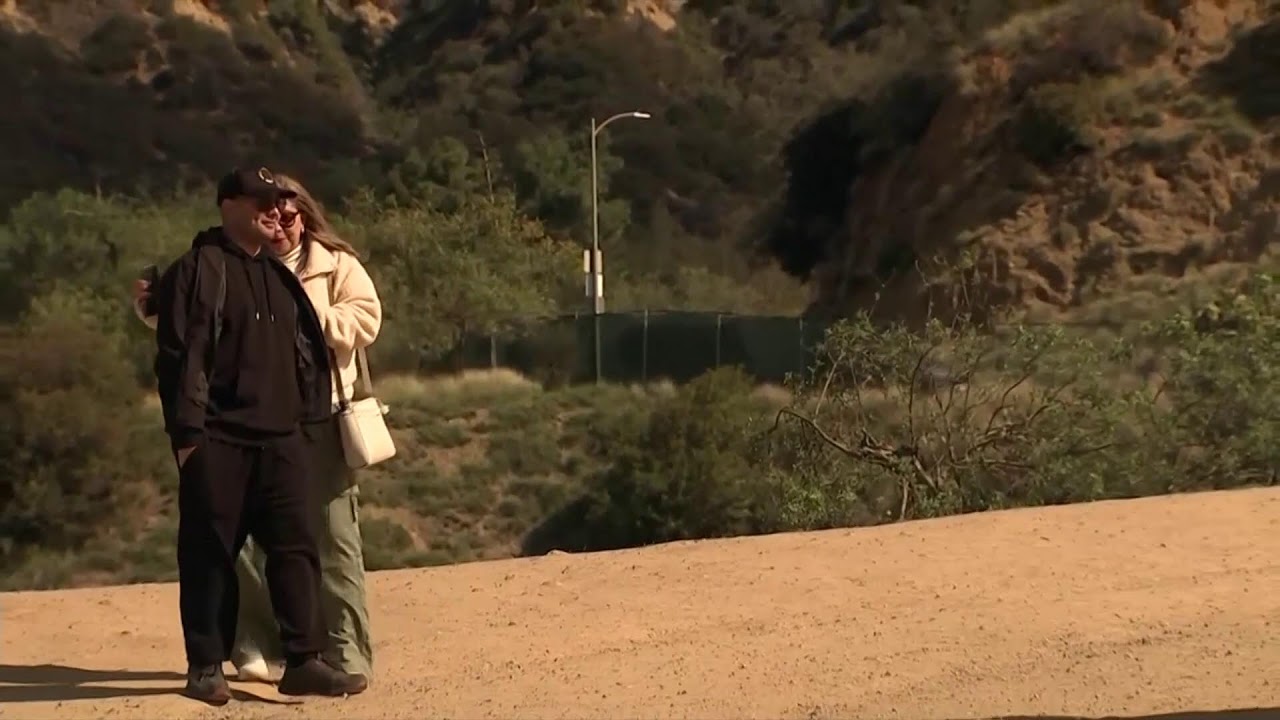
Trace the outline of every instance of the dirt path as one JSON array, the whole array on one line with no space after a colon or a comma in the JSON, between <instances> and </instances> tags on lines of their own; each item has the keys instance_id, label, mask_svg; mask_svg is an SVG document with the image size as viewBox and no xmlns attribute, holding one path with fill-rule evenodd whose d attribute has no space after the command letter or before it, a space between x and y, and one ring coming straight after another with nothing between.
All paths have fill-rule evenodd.
<instances>
[{"instance_id":1,"label":"dirt path","mask_svg":"<svg viewBox=\"0 0 1280 720\"><path fill-rule=\"evenodd\" d=\"M347 718L818 718L973 718L1009 715L1138 715L1194 710L1280 707L1280 488L986 514L870 529L680 544L626 552L481 563L439 569L377 573L371 587L380 675L368 694L344 701L310 700L294 707L244 701L213 711L175 695L182 655L173 585L0 595L0 718Z\"/></svg>"}]
</instances>

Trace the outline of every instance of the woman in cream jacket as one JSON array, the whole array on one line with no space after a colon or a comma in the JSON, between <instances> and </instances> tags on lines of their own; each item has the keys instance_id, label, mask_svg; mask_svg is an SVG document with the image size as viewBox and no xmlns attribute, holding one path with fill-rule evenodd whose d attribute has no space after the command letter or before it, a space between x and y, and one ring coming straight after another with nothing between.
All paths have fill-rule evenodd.
<instances>
[{"instance_id":1,"label":"woman in cream jacket","mask_svg":"<svg viewBox=\"0 0 1280 720\"><path fill-rule=\"evenodd\" d=\"M321 206L300 183L290 177L277 174L278 185L298 194L281 207L280 231L271 249L299 278L322 323L324 333L335 358L344 397L352 399L358 374L357 350L371 345L379 333L382 317L381 304L372 281L352 247L333 232ZM326 658L337 668L372 679L373 658L366 598L364 565L359 525L358 488L353 471L346 466L336 419L320 425L302 427L312 454L312 467L324 499L319 548L322 568L322 602L330 643ZM239 679L272 682L283 657L265 583L265 557L250 539L237 561L241 601L233 660ZM149 288L142 280L135 288L134 307L140 318L154 329L156 319L143 311ZM334 384L334 411L339 403L339 386Z\"/></svg>"}]
</instances>

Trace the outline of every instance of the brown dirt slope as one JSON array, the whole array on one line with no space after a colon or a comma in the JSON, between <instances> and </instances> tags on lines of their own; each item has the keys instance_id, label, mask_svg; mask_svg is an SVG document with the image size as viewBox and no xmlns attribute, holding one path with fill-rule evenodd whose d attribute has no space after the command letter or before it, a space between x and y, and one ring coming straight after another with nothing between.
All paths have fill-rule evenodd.
<instances>
[{"instance_id":1,"label":"brown dirt slope","mask_svg":"<svg viewBox=\"0 0 1280 720\"><path fill-rule=\"evenodd\" d=\"M0 716L8 718L412 718L425 717L974 718L1009 715L1137 716L1165 712L1280 707L1280 560L1280 489L1262 489L1002 512L865 529L671 545L627 552L478 563L437 569L377 573L371 583L380 676L368 695L343 701L310 700L298 707L247 701L214 712L174 695L181 654L174 586L142 586L4 595L0 651Z\"/></svg>"},{"instance_id":2,"label":"brown dirt slope","mask_svg":"<svg viewBox=\"0 0 1280 720\"><path fill-rule=\"evenodd\" d=\"M980 307L1032 308L1049 315L1119 293L1152 279L1192 279L1215 265L1255 263L1274 250L1280 227L1280 86L1273 71L1280 56L1280 5L1270 0L1187 0L1179 2L1124 0L1071 0L1044 11L1021 13L949 62L949 85L922 139L860 176L851 191L844 232L834 260L819 272L821 304L837 309L878 305L881 312L920 313L931 296L938 311L962 285ZM899 258L891 271L884 268L890 257ZM931 282L944 296L924 290ZM930 279L922 282L911 261Z\"/></svg>"}]
</instances>

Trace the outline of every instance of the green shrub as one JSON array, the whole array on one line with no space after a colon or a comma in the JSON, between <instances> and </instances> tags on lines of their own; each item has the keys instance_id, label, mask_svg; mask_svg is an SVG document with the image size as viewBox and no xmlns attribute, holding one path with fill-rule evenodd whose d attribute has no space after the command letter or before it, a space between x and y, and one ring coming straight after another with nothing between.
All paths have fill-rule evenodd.
<instances>
[{"instance_id":1,"label":"green shrub","mask_svg":"<svg viewBox=\"0 0 1280 720\"><path fill-rule=\"evenodd\" d=\"M760 530L756 520L763 498L759 473L748 458L749 443L761 419L759 404L751 397L751 381L738 369L722 369L706 374L680 389L674 397L659 402L642 426L629 428L639 432L614 435L603 449L609 466L589 482L586 521L590 531L591 549L609 549L686 539L748 534Z\"/></svg>"},{"instance_id":2,"label":"green shrub","mask_svg":"<svg viewBox=\"0 0 1280 720\"><path fill-rule=\"evenodd\" d=\"M565 242L549 237L540 223L520 214L512 197L474 200L455 213L442 213L417 206L388 211L357 202L350 229L353 241L368 250L370 271L381 290L386 320L409 329L415 346L409 353L436 359L444 356L468 331L495 332L520 313L551 315L558 289L565 284L565 268L572 266L577 250Z\"/></svg>"},{"instance_id":3,"label":"green shrub","mask_svg":"<svg viewBox=\"0 0 1280 720\"><path fill-rule=\"evenodd\" d=\"M452 422L433 420L424 417L416 427L418 439L424 446L438 448L453 448L460 447L468 443L470 439L468 432L463 426Z\"/></svg>"},{"instance_id":4,"label":"green shrub","mask_svg":"<svg viewBox=\"0 0 1280 720\"><path fill-rule=\"evenodd\" d=\"M1280 363L1280 279L1262 273L1200 309L1182 312L1152 328L1156 337L1166 347L1169 366L1161 389L1169 408L1158 417L1161 431L1157 436L1165 461L1178 470L1170 479L1170 489L1201 487L1229 487L1255 483L1275 483L1280 475Z\"/></svg>"},{"instance_id":5,"label":"green shrub","mask_svg":"<svg viewBox=\"0 0 1280 720\"><path fill-rule=\"evenodd\" d=\"M392 520L382 517L363 517L361 521L361 531L363 542L365 566L367 570L373 571L401 567L401 562L405 555L413 549L413 538L404 527Z\"/></svg>"},{"instance_id":6,"label":"green shrub","mask_svg":"<svg viewBox=\"0 0 1280 720\"><path fill-rule=\"evenodd\" d=\"M153 478L164 441L157 427L147 433L132 368L121 352L120 338L103 333L90 313L78 313L86 304L56 297L40 302L20 325L0 328L0 464L5 470L0 476L0 560L33 545L52 550L75 549L98 532L118 525L123 504L138 481Z\"/></svg>"},{"instance_id":7,"label":"green shrub","mask_svg":"<svg viewBox=\"0 0 1280 720\"><path fill-rule=\"evenodd\" d=\"M561 455L557 437L552 428L547 426L553 418L542 418L519 431L502 431L491 437L489 443L488 456L495 469L518 476L532 476L553 474L561 467Z\"/></svg>"}]
</instances>

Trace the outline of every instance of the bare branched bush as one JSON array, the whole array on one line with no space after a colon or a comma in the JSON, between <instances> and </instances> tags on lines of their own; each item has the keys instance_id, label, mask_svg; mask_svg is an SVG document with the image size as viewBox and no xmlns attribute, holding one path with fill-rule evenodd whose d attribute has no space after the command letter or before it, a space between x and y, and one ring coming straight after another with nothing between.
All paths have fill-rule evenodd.
<instances>
[{"instance_id":1,"label":"bare branched bush","mask_svg":"<svg viewBox=\"0 0 1280 720\"><path fill-rule=\"evenodd\" d=\"M821 349L819 367L796 387L796 403L778 412L775 433L791 421L845 459L856 488L847 493L881 520L914 518L1020 505L1032 505L1102 497L1110 479L1130 464L1115 460L1127 452L1125 421L1142 402L1142 392L1118 393L1107 386L1105 368L1117 360L1122 347L1101 349L1058 328L1021 328L999 333L980 332L966 323L947 325L934 321L920 334L900 328L876 329L865 318L854 318L835 327Z\"/></svg>"},{"instance_id":2,"label":"bare branched bush","mask_svg":"<svg viewBox=\"0 0 1280 720\"><path fill-rule=\"evenodd\" d=\"M1079 332L1065 326L996 328L990 324L930 322L923 331L876 327L864 315L844 321L829 331L812 371L793 383L794 402L778 412L759 456L769 469L779 528L805 528L856 525L992 509L1275 483L1280 479L1280 340L1280 280L1260 273L1208 304L1187 309L1139 331L1115 335Z\"/></svg>"}]
</instances>

